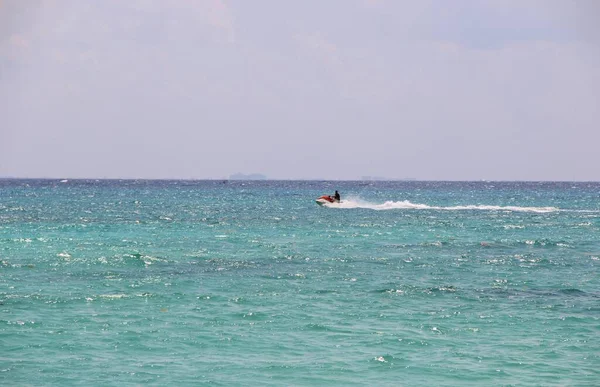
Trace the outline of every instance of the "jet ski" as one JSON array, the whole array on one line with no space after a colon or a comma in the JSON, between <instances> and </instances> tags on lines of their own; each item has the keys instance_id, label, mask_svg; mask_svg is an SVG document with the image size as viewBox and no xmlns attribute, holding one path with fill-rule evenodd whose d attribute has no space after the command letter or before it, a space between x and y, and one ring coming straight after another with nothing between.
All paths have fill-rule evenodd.
<instances>
[{"instance_id":1,"label":"jet ski","mask_svg":"<svg viewBox=\"0 0 600 387\"><path fill-rule=\"evenodd\" d=\"M339 203L333 196L328 195L324 195L316 199L316 202L317 204L322 206L326 204Z\"/></svg>"}]
</instances>

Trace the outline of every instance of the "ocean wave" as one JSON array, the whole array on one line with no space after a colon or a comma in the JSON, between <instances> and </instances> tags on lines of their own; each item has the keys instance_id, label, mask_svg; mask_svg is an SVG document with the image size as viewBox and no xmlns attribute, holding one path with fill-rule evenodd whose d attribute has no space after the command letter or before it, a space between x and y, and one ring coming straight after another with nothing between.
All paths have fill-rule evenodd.
<instances>
[{"instance_id":1,"label":"ocean wave","mask_svg":"<svg viewBox=\"0 0 600 387\"><path fill-rule=\"evenodd\" d=\"M532 207L510 206L482 205L442 206L431 206L426 204L414 203L407 200L401 201L387 201L381 204L377 204L364 201L357 199L351 198L338 203L329 203L324 205L330 208L348 209L359 208L378 210L408 209L415 210L434 210L457 211L473 210L488 211L503 211L520 212L547 213L562 211L556 207Z\"/></svg>"}]
</instances>

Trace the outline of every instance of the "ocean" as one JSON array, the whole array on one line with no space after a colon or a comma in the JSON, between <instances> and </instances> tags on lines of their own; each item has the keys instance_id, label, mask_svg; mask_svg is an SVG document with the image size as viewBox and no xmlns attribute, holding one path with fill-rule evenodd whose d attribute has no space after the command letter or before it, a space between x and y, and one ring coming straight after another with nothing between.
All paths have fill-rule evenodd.
<instances>
[{"instance_id":1,"label":"ocean","mask_svg":"<svg viewBox=\"0 0 600 387\"><path fill-rule=\"evenodd\" d=\"M0 180L0 384L4 386L43 385L156 385L279 386L464 386L469 385L600 386L600 183L541 182L293 181L4 180ZM338 189L344 203L327 207L317 206L315 198Z\"/></svg>"}]
</instances>

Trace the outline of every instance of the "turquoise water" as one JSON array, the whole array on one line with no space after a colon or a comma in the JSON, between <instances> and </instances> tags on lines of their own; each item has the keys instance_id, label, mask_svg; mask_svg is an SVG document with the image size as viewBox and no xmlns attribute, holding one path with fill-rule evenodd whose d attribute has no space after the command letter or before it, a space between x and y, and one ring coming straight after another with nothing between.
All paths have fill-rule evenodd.
<instances>
[{"instance_id":1,"label":"turquoise water","mask_svg":"<svg viewBox=\"0 0 600 387\"><path fill-rule=\"evenodd\" d=\"M295 182L0 180L0 385L139 385L149 383L172 385L458 385L600 385L600 183ZM314 198L338 188L345 203L328 208L315 205Z\"/></svg>"}]
</instances>

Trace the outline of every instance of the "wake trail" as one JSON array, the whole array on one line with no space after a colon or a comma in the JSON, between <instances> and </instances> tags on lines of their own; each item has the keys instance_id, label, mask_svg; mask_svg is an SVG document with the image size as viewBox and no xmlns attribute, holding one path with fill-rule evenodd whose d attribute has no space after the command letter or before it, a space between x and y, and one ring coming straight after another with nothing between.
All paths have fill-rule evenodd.
<instances>
[{"instance_id":1,"label":"wake trail","mask_svg":"<svg viewBox=\"0 0 600 387\"><path fill-rule=\"evenodd\" d=\"M441 206L432 206L425 204L413 203L407 200L403 201L387 201L381 204L372 203L353 198L342 200L342 203L333 203L325 204L326 207L332 208L347 209L360 208L376 210L390 210L399 209L422 210L462 211L469 210L492 211L509 211L518 212L547 213L565 211L555 207L534 207L512 206L479 205Z\"/></svg>"}]
</instances>

